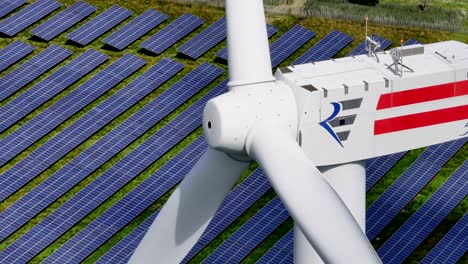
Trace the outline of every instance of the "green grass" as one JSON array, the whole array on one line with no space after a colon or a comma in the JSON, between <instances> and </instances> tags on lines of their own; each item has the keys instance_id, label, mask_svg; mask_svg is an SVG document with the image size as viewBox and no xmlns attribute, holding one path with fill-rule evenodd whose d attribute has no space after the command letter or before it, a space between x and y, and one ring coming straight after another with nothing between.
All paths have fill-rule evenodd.
<instances>
[{"instance_id":1,"label":"green grass","mask_svg":"<svg viewBox=\"0 0 468 264\"><path fill-rule=\"evenodd\" d=\"M179 79L202 62L209 62L227 70L226 65L214 60L215 54L225 43L220 44L195 62L191 60L177 55L176 48L224 15L224 9L195 4L177 4L167 1L152 1L148 0L132 1L117 0L113 1L86 0L87 2L98 7L98 12L50 42L62 46L75 52L70 58L42 76L41 80L80 54L85 49L66 44L66 34L87 22L114 3L132 10L134 14L127 22L150 7L170 15L169 19L121 52L116 52L102 49L102 39L125 24L121 24L86 47L97 50L111 56L106 63L69 88L57 95L4 132L0 134L0 140L5 137L71 92L93 75L103 69L125 53L130 53L145 59L148 63L144 67L59 126L9 162L0 168L0 173L4 172L35 150L134 79L164 57L173 59L186 65L185 69L161 87L157 89L61 159L6 200L0 203L0 211L4 210L89 147L168 88ZM364 26L362 22L353 22L333 19L269 14L266 19L281 30L271 41L276 40L280 35L297 23L314 30L318 35L280 65L287 65L333 29L338 29L354 37L354 41L338 55L342 56L359 44L363 38ZM139 145L226 77L226 73L213 83L169 115L92 174L61 197L10 237L0 244L0 250L6 247L95 179ZM37 256L32 262L36 263L45 258L57 249L66 241L132 190L203 132L199 128L159 159L152 165L87 216ZM185 12L196 14L206 20L205 24L159 56L150 56L140 51L139 46L142 42ZM457 38L466 40L466 35L427 30L387 26L371 25L370 31L398 43L400 36L407 38L412 37L427 43ZM191 262L196 263L203 259L269 201L276 195L270 190L197 256ZM91 263L95 260L159 208L165 201L171 192L168 192L106 243L87 259L86 263ZM369 194L368 203L374 201L411 163L423 150L415 150L408 153L385 178L374 187ZM293 225L289 219L262 243L244 262L251 263L269 249ZM13 38L0 38L0 49L17 39L35 45L36 50L25 59L30 58L46 48L49 44L31 40L30 30L52 16L48 16ZM33 86L39 79L17 92L8 99L0 103L0 107L4 105ZM467 210L466 203L454 210L454 219ZM60 0L66 7L75 2L74 0ZM445 165L447 171L453 170L457 163ZM257 167L253 164L241 179L247 177L248 173ZM458 155L467 158L466 145L463 153ZM0 73L0 78L12 70L10 69ZM442 182L436 181L432 184L435 189ZM423 245L417 252L427 250ZM13 69L26 60L14 65ZM454 221L447 221L448 227ZM445 232L446 227L438 231ZM52 14L60 12L63 7Z\"/></svg>"}]
</instances>

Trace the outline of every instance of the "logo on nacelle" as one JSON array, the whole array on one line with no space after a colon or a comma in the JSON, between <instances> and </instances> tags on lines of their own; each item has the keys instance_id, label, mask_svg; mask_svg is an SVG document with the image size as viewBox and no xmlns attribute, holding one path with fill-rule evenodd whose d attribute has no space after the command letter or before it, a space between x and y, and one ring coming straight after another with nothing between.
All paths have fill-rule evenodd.
<instances>
[{"instance_id":1,"label":"logo on nacelle","mask_svg":"<svg viewBox=\"0 0 468 264\"><path fill-rule=\"evenodd\" d=\"M334 108L332 114L326 119L319 123L322 127L326 129L329 134L343 147L344 147L341 141L337 135L331 127L329 123L332 120L338 115L342 108L340 103L336 102L333 102L331 103Z\"/></svg>"},{"instance_id":2,"label":"logo on nacelle","mask_svg":"<svg viewBox=\"0 0 468 264\"><path fill-rule=\"evenodd\" d=\"M468 135L468 121L464 127L466 130L466 132L460 135L462 137Z\"/></svg>"}]
</instances>

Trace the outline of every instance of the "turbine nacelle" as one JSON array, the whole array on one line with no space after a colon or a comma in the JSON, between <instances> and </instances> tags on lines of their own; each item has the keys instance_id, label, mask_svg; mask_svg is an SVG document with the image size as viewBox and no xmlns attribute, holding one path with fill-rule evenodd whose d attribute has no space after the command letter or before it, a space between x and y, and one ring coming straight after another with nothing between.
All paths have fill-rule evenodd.
<instances>
[{"instance_id":1,"label":"turbine nacelle","mask_svg":"<svg viewBox=\"0 0 468 264\"><path fill-rule=\"evenodd\" d=\"M295 138L297 133L298 121L297 108L293 92L290 87L280 81L275 81L242 86L242 89L236 89L210 100L205 107L203 117L203 127L206 140L211 147L217 150L225 152L233 156L243 159L249 154L248 137L254 126L261 121L274 121L288 129L292 137Z\"/></svg>"}]
</instances>

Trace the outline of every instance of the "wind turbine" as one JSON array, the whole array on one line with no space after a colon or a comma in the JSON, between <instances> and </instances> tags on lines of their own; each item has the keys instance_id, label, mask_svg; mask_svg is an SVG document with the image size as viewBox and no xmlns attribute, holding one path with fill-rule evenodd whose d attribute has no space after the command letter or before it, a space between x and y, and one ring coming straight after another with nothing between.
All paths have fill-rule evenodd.
<instances>
[{"instance_id":1,"label":"wind turbine","mask_svg":"<svg viewBox=\"0 0 468 264\"><path fill-rule=\"evenodd\" d=\"M295 222L295 263L381 263L380 259L365 235L365 159L443 142L467 136L466 129L468 114L468 46L458 42L447 42L398 48L374 58L372 54L318 63L281 68L273 77L262 0L226 0L228 52L229 56L229 92L211 100L206 105L203 116L203 127L206 139L210 147L179 185L162 209L128 263L179 263L196 243L210 222L225 197L251 162L256 161L264 171ZM402 66L401 72L391 67L392 62ZM402 57L408 65L403 65Z\"/></svg>"}]
</instances>

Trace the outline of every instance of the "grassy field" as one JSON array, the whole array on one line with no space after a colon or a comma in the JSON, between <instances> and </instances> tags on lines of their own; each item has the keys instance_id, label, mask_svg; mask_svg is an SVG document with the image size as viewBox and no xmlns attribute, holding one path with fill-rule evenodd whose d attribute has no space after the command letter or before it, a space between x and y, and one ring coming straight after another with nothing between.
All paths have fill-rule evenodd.
<instances>
[{"instance_id":1,"label":"grassy field","mask_svg":"<svg viewBox=\"0 0 468 264\"><path fill-rule=\"evenodd\" d=\"M58 170L168 88L179 79L202 62L209 62L227 70L227 66L214 59L216 53L225 43L220 44L196 61L191 60L178 55L176 49L181 44L224 15L223 9L195 4L178 4L168 1L152 1L148 0L134 1L116 0L112 1L86 0L98 8L99 13L115 3L134 11L133 18L149 8L154 8L169 15L169 19L121 52L117 52L104 49L101 41L108 33L91 43L86 49L91 48L109 55L111 59L82 80L56 96L0 135L0 139L5 137L71 92L97 72L103 69L125 53L135 54L148 62L146 66L55 129L0 169L0 173L3 173L60 132L107 98L119 90L165 56L186 64L185 69L164 85L149 95L45 171L35 179L0 204L0 211L4 210ZM281 32L270 40L275 40L295 24L300 24L315 31L318 35L279 66L286 66L332 30L337 29L353 36L355 40L349 46L339 53L338 57L343 56L359 44L364 38L364 23L324 18L307 18L290 15L281 15L269 14L267 18L269 23L279 28ZM226 73L213 83L169 115L86 179L81 182L11 236L0 244L0 250L6 247L74 195L153 134L226 77ZM207 20L203 26L159 56L151 56L140 51L139 44L186 11ZM32 262L36 263L48 256L70 238L135 187L202 133L199 128L137 177L136 179L120 190L36 257ZM398 43L401 37L405 39L412 37L426 43L458 38L454 33L420 29L375 25L371 25L369 29L371 33L375 33ZM468 148L466 145L444 168L444 169L405 210L406 214L401 214L381 236L386 237L418 208L462 161L468 157ZM270 190L193 260L193 264L199 262L235 231L262 207L276 195ZM91 256L86 262L90 264L161 206L168 197L169 192L144 212ZM377 198L411 163L423 150L415 150L408 153L395 167L369 194L369 203ZM431 243L452 225L459 215L467 211L466 198L444 223L444 227L438 228L431 238L412 255L411 261L416 260L430 248ZM245 263L251 263L276 242L292 225L292 221L288 220L254 251L245 259ZM36 51L25 59L31 58L50 44L32 40L29 31L37 25L51 17L42 20L13 38L0 38L0 49L17 39L36 46ZM75 53L67 60L54 69L57 69L79 55L84 49L68 44L65 32L51 42L71 50ZM30 88L34 82L0 103L1 107ZM76 2L72 0L58 0L66 6ZM126 23L123 23L111 31L112 33ZM67 31L68 33L84 23L84 22ZM0 73L0 77L6 74L11 70ZM372 241L378 247L379 241ZM53 70L42 76L48 76ZM63 8L53 13L59 13ZM249 170L255 169L255 164ZM95 14L85 21L93 18Z\"/></svg>"}]
</instances>

